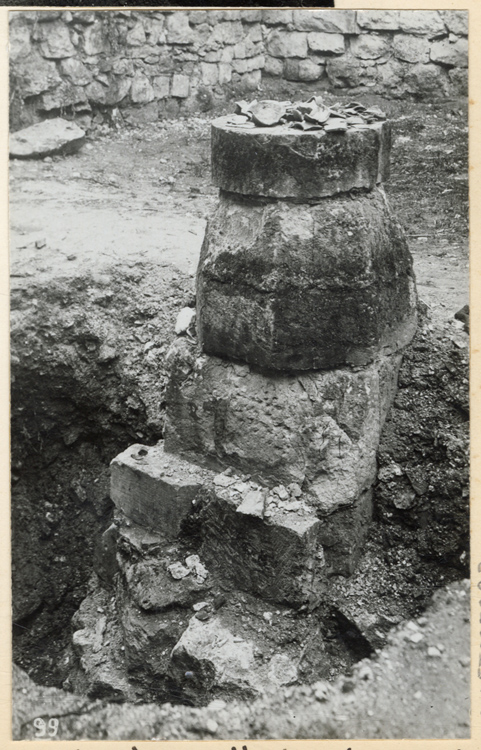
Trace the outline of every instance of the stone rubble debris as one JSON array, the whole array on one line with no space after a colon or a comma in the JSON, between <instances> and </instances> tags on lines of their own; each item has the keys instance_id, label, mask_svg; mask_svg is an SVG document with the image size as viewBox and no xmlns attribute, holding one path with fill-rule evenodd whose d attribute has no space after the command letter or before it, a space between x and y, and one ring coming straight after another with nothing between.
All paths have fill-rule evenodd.
<instances>
[{"instance_id":1,"label":"stone rubble debris","mask_svg":"<svg viewBox=\"0 0 481 750\"><path fill-rule=\"evenodd\" d=\"M195 321L196 313L195 308L185 307L180 310L175 325L175 331L176 335L181 335L186 334L192 336L195 332Z\"/></svg>"},{"instance_id":2,"label":"stone rubble debris","mask_svg":"<svg viewBox=\"0 0 481 750\"><path fill-rule=\"evenodd\" d=\"M239 127L244 127L252 124L258 127L271 127L284 124L288 127L305 131L318 130L328 132L344 132L350 129L362 129L376 122L386 120L386 115L379 107L375 106L368 108L358 102L352 101L345 105L338 103L328 106L321 96L314 96L305 102L281 102L273 100L251 101L250 103L244 100L236 102L236 114L228 117L227 124Z\"/></svg>"}]
</instances>

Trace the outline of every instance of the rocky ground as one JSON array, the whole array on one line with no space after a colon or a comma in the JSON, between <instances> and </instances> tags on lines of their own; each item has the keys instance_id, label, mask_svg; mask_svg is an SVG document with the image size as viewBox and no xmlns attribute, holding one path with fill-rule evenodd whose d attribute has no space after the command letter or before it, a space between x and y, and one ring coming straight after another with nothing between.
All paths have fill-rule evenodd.
<instances>
[{"instance_id":1,"label":"rocky ground","mask_svg":"<svg viewBox=\"0 0 481 750\"><path fill-rule=\"evenodd\" d=\"M388 645L373 658L360 661L350 673L332 682L322 680L308 686L286 688L250 704L215 700L203 709L180 706L150 704L122 706L94 701L53 688L38 687L19 667L14 667L14 739L33 739L40 733L33 723L36 717L58 719L58 734L62 739L159 740L190 739L268 738L326 739L345 738L463 738L469 736L469 581L461 581L437 592L431 605L422 616L403 622L390 633Z\"/></svg>"},{"instance_id":2,"label":"rocky ground","mask_svg":"<svg viewBox=\"0 0 481 750\"><path fill-rule=\"evenodd\" d=\"M12 420L14 660L38 683L59 689L69 676L70 619L88 590L94 540L109 525L112 508L108 495L108 461L133 442L155 443L163 434L164 354L173 336L177 310L193 301L193 278L206 218L217 197L209 182L209 122L203 117L119 130L103 124L77 155L11 163ZM352 579L338 579L337 596L352 622L363 628L362 614L372 606L384 621L376 648L389 641L389 629L407 618L420 618L432 591L467 574L468 434L467 335L453 314L468 301L467 202L467 121L464 101L429 105L386 102L367 97L386 110L394 125L392 176L385 190L406 229L414 257L423 315L421 329L405 357L397 399L380 446L375 525L360 568ZM250 723L240 707L238 731L220 708L195 715L199 709L176 709L168 730L163 707L146 730L150 737L189 738L206 736L286 737L463 736L469 731L454 718L465 716L468 692L466 632L446 628L415 643L402 635L368 669L388 681L390 648L396 648L392 663L407 682L395 686L398 720L389 706L374 701L370 679L358 681L350 721L307 718L298 707L299 723L262 722L263 703ZM137 737L145 707L131 707L125 726L117 723L116 707L98 707L76 727L66 722L64 737ZM459 679L452 712L419 709L437 680L446 687ZM16 701L19 737L34 736L24 696L34 688L25 681ZM310 688L294 688L293 703L325 707ZM452 594L452 604L461 619L467 617L466 596ZM341 687L339 716L351 715L348 698L354 691ZM425 645L435 647L442 656L429 656ZM64 693L54 701L79 700ZM349 658L340 671L353 667ZM273 698L272 717L279 715Z\"/></svg>"}]
</instances>

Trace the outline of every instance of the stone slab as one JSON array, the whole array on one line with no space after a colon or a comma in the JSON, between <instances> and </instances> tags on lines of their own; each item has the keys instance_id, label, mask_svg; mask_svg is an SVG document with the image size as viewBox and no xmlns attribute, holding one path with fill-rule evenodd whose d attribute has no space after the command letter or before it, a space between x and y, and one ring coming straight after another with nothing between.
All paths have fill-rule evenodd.
<instances>
[{"instance_id":1,"label":"stone slab","mask_svg":"<svg viewBox=\"0 0 481 750\"><path fill-rule=\"evenodd\" d=\"M345 132L302 131L282 126L246 128L228 124L231 118L227 116L214 120L212 124L212 178L214 185L228 192L277 198L294 198L303 200L334 195L356 189L371 189L378 183L387 179L389 175L389 156L391 141L391 128L389 122L378 122L361 129L353 128Z\"/></svg>"},{"instance_id":2,"label":"stone slab","mask_svg":"<svg viewBox=\"0 0 481 750\"><path fill-rule=\"evenodd\" d=\"M218 206L207 226L197 274L197 316L199 337L205 353L240 360L267 370L295 371L326 368L347 364L362 364L370 361L382 351L396 351L409 344L416 327L416 298L412 261L402 229L393 216L382 190L376 188L368 194L327 198L310 206L284 201L250 201L231 194L221 194Z\"/></svg>"},{"instance_id":3,"label":"stone slab","mask_svg":"<svg viewBox=\"0 0 481 750\"><path fill-rule=\"evenodd\" d=\"M297 484L311 496L311 503L320 513L331 513L339 508L352 506L363 490L371 486L376 470L376 452L384 419L395 395L400 356L384 357L368 366L356 369L346 368L289 375L262 374L246 365L202 354L195 342L179 337L168 352L167 361L170 373L166 394L165 446L168 451L221 466L232 466L255 477L266 486Z\"/></svg>"},{"instance_id":4,"label":"stone slab","mask_svg":"<svg viewBox=\"0 0 481 750\"><path fill-rule=\"evenodd\" d=\"M60 118L54 118L31 126L10 135L9 146L10 157L17 158L42 158L48 155L63 153L73 153L81 147L85 140L85 132L74 123Z\"/></svg>"},{"instance_id":5,"label":"stone slab","mask_svg":"<svg viewBox=\"0 0 481 750\"><path fill-rule=\"evenodd\" d=\"M165 454L163 441L152 447L135 444L115 458L111 464L111 498L114 503L128 518L142 526L159 531L166 537L175 538L181 531L182 525L194 508L193 501L203 485L207 473L195 465L184 461L178 457Z\"/></svg>"}]
</instances>

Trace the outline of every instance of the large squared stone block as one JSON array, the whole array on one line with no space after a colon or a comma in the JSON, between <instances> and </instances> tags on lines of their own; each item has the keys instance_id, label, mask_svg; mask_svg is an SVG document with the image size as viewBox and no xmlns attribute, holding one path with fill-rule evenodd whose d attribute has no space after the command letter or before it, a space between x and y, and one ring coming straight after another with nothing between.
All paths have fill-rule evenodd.
<instances>
[{"instance_id":1,"label":"large squared stone block","mask_svg":"<svg viewBox=\"0 0 481 750\"><path fill-rule=\"evenodd\" d=\"M257 492L247 489L243 493L217 488L215 492L202 511L202 539L201 555L208 567L224 581L228 581L240 589L259 596L263 599L298 606L309 601L318 601L324 594L326 577L324 553L318 541L320 522L313 511L306 506L296 512L281 509L270 504L274 498L266 493L265 503L266 509L272 508L267 517L242 511L247 493Z\"/></svg>"},{"instance_id":2,"label":"large squared stone block","mask_svg":"<svg viewBox=\"0 0 481 750\"><path fill-rule=\"evenodd\" d=\"M357 369L346 368L289 375L266 375L256 371L247 365L201 354L195 343L179 337L169 351L167 359L170 373L166 396L165 450L222 466L233 466L260 479L266 485L298 483L304 491L310 493L312 505L322 513L331 513L340 507L353 505L363 490L370 487L375 475L375 456L382 425L395 393L400 355L384 357L368 366Z\"/></svg>"},{"instance_id":3,"label":"large squared stone block","mask_svg":"<svg viewBox=\"0 0 481 750\"><path fill-rule=\"evenodd\" d=\"M160 531L166 537L174 538L180 533L183 523L192 512L194 499L202 487L207 473L195 465L185 461L176 456L164 454L163 442L153 446L133 445L114 459L111 464L111 497L116 507L123 511L128 518L142 526Z\"/></svg>"},{"instance_id":4,"label":"large squared stone block","mask_svg":"<svg viewBox=\"0 0 481 750\"><path fill-rule=\"evenodd\" d=\"M355 189L371 189L378 183L387 179L389 175L389 155L391 140L390 122L377 122L361 129L353 127L345 132L303 131L287 128L283 125L242 129L229 123L229 116L216 119L212 124L212 179L214 184L226 191L249 195L258 195L276 198L290 197L303 200L334 195Z\"/></svg>"},{"instance_id":5,"label":"large squared stone block","mask_svg":"<svg viewBox=\"0 0 481 750\"><path fill-rule=\"evenodd\" d=\"M238 196L221 194L218 207L207 226L197 274L197 316L200 341L205 352L244 361L267 370L295 371L328 368L348 363L357 365L371 361L379 352L400 350L412 339L416 325L416 300L412 261L402 229L393 216L382 191L377 189L367 194L323 199L313 206L284 201L267 202L242 199Z\"/></svg>"}]
</instances>

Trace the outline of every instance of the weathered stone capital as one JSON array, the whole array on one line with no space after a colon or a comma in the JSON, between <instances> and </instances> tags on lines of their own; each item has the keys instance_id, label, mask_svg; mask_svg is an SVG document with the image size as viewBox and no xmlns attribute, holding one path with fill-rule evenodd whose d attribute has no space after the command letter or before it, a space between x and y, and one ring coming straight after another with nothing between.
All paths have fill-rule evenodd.
<instances>
[{"instance_id":1,"label":"weathered stone capital","mask_svg":"<svg viewBox=\"0 0 481 750\"><path fill-rule=\"evenodd\" d=\"M229 192L278 198L291 198L302 200L330 196L356 189L371 189L389 177L389 156L391 141L391 130L389 122L379 122L361 127L353 127L345 132L301 131L282 125L271 127L242 127L228 124L230 117L222 117L212 122L212 178L215 185Z\"/></svg>"}]
</instances>

